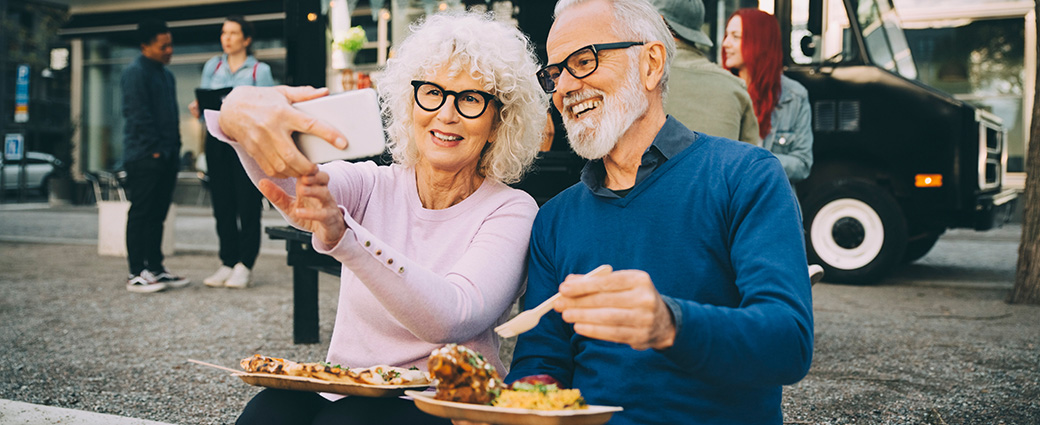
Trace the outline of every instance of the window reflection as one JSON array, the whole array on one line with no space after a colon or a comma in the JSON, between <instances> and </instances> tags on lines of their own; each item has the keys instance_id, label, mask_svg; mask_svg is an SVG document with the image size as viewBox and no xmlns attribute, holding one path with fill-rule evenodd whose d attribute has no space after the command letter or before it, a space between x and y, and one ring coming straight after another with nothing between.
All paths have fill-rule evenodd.
<instances>
[{"instance_id":1,"label":"window reflection","mask_svg":"<svg viewBox=\"0 0 1040 425\"><path fill-rule=\"evenodd\" d=\"M122 167L124 121L122 113L122 94L120 80L123 69L141 54L139 49L108 39L96 38L83 41L83 91L82 112L80 120L83 171L115 170ZM219 38L217 42L193 43L175 43L173 61L168 67L176 81L181 139L182 143L181 155L188 153L195 157L204 150L204 125L192 117L186 106L194 99L194 89L200 85L202 67L208 58L221 53ZM284 81L285 63L285 51L281 39L257 40L255 53L258 59L270 65L276 83Z\"/></svg>"}]
</instances>

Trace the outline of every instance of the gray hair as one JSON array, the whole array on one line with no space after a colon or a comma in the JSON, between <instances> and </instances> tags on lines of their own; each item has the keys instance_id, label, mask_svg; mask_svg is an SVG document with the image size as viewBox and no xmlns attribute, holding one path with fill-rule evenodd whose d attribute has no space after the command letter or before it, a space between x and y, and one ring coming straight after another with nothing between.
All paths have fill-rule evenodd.
<instances>
[{"instance_id":1,"label":"gray hair","mask_svg":"<svg viewBox=\"0 0 1040 425\"><path fill-rule=\"evenodd\" d=\"M427 78L439 70L446 70L451 76L467 74L479 82L483 90L496 96L501 104L491 130L490 143L482 153L477 170L485 177L508 184L517 182L530 167L538 152L544 127L547 123L548 97L534 78L539 66L528 38L513 26L493 20L490 15L452 12L428 16L411 27L412 34L401 43L377 83L382 101L382 114L387 123L388 143L394 162L413 167L420 158L414 135L412 80Z\"/></svg>"},{"instance_id":2,"label":"gray hair","mask_svg":"<svg viewBox=\"0 0 1040 425\"><path fill-rule=\"evenodd\" d=\"M613 34L626 41L640 41L647 42L658 41L664 44L666 51L666 61L659 87L662 100L666 97L671 64L676 52L676 47L673 35L658 10L648 0L602 0L608 2L613 12L613 23L611 27ZM576 5L586 3L594 0L560 0L556 5L554 12L554 19L558 17L562 12ZM629 58L636 57L638 50L633 50Z\"/></svg>"}]
</instances>

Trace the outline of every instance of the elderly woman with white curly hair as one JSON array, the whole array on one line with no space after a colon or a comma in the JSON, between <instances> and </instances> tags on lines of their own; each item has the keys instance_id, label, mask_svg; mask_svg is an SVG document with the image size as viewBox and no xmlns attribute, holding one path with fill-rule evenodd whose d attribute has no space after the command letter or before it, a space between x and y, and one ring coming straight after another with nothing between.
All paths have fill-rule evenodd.
<instances>
[{"instance_id":1,"label":"elderly woman with white curly hair","mask_svg":"<svg viewBox=\"0 0 1040 425\"><path fill-rule=\"evenodd\" d=\"M446 343L461 343L484 354L500 370L505 370L498 356L498 338L492 331L521 292L529 235L538 206L529 195L506 185L520 180L537 153L549 102L534 77L538 64L526 37L514 27L475 13L434 15L413 27L378 81L394 164L387 166L339 161L318 166L307 161L292 144L291 132L306 131L342 147L341 133L292 109L289 103L323 96L326 91L299 87L237 89L226 98L219 116L219 128L212 122L209 130L235 146L249 174L267 198L296 226L313 232L313 247L343 263L339 307L326 361L356 368L381 364L425 370L430 352ZM409 400L347 397L265 389L249 402L237 423L437 423L444 420L423 414Z\"/></svg>"}]
</instances>

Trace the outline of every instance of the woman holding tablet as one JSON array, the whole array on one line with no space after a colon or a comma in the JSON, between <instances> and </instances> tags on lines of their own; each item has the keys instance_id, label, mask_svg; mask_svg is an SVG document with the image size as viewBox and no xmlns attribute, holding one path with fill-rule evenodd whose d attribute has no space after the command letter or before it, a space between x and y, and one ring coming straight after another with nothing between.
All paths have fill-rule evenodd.
<instances>
[{"instance_id":1,"label":"woman holding tablet","mask_svg":"<svg viewBox=\"0 0 1040 425\"><path fill-rule=\"evenodd\" d=\"M205 286L242 289L248 287L252 279L251 272L260 250L262 200L261 195L247 177L234 151L227 145L207 135L205 146L208 182L219 242L219 257L222 264L216 272L203 280ZM222 26L220 41L224 54L216 56L207 61L203 68L201 89L216 89L241 86L274 86L270 67L250 54L253 31L253 25L240 16L228 16ZM196 100L189 105L190 112L197 118L201 115Z\"/></svg>"}]
</instances>

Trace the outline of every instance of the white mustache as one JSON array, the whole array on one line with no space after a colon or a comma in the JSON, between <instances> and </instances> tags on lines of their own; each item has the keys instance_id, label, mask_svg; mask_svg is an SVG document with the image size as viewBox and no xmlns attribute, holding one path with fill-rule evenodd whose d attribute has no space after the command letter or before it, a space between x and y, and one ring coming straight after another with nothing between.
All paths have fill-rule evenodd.
<instances>
[{"instance_id":1,"label":"white mustache","mask_svg":"<svg viewBox=\"0 0 1040 425\"><path fill-rule=\"evenodd\" d=\"M598 96L605 97L605 93L596 89L586 89L582 91L569 94L564 97L563 100L564 107L568 109L591 98Z\"/></svg>"}]
</instances>

